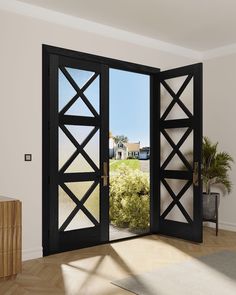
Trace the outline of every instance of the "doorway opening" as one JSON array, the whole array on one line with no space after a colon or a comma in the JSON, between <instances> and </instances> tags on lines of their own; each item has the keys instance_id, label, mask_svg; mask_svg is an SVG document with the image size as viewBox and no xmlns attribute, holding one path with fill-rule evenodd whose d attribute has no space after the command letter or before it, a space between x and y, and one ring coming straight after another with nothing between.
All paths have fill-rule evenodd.
<instances>
[{"instance_id":1,"label":"doorway opening","mask_svg":"<svg viewBox=\"0 0 236 295\"><path fill-rule=\"evenodd\" d=\"M110 182L109 197L109 241L150 233L150 76L143 74L111 68L109 71L109 178Z\"/></svg>"},{"instance_id":2,"label":"doorway opening","mask_svg":"<svg viewBox=\"0 0 236 295\"><path fill-rule=\"evenodd\" d=\"M43 253L46 255L101 244L146 234L163 234L198 242L202 242L201 155L202 127L202 63L164 71L151 67L112 59L55 47L43 45L43 191ZM190 143L191 160L187 159L188 147L184 146L188 139ZM176 107L183 115L176 117L171 116ZM178 81L177 89L172 80ZM181 165L177 165L176 158L181 161ZM187 103L192 97L192 105ZM187 86L192 90L186 92ZM178 133L178 139L173 135ZM176 209L180 215L176 216Z\"/></svg>"}]
</instances>

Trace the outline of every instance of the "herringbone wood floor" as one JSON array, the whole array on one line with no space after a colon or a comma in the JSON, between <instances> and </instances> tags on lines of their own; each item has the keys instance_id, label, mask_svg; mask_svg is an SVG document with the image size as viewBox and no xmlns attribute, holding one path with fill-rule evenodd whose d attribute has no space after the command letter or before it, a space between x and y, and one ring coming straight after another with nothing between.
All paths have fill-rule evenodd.
<instances>
[{"instance_id":1,"label":"herringbone wood floor","mask_svg":"<svg viewBox=\"0 0 236 295\"><path fill-rule=\"evenodd\" d=\"M64 294L73 295L125 295L132 294L109 283L113 280L124 278L131 274L141 273L162 267L168 264L177 263L189 259L223 250L236 250L236 233L221 230L217 238L213 229L204 228L204 244L196 244L180 240L158 236L148 236L127 241L104 245L54 255L43 258L27 261L23 263L23 271L13 280L5 281L0 283L0 295L39 295L43 294L56 295Z\"/></svg>"}]
</instances>

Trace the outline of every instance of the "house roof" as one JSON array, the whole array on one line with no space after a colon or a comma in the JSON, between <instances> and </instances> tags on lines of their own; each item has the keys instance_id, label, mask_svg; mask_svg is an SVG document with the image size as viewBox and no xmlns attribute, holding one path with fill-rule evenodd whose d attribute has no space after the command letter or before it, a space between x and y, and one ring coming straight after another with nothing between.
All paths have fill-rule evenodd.
<instances>
[{"instance_id":1,"label":"house roof","mask_svg":"<svg viewBox=\"0 0 236 295\"><path fill-rule=\"evenodd\" d=\"M140 142L136 143L125 143L126 147L127 147L129 152L139 152L140 148Z\"/></svg>"}]
</instances>

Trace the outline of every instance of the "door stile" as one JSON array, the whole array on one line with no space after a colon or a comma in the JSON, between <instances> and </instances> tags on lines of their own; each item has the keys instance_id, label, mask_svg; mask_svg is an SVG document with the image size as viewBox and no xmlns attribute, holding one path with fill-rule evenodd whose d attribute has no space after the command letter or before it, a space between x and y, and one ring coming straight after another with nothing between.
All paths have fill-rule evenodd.
<instances>
[{"instance_id":1,"label":"door stile","mask_svg":"<svg viewBox=\"0 0 236 295\"><path fill-rule=\"evenodd\" d=\"M103 63L101 66L101 84L100 91L101 89L100 98L101 130L100 137L100 153L101 165L100 190L100 203L101 237L101 242L109 242L109 67Z\"/></svg>"}]
</instances>

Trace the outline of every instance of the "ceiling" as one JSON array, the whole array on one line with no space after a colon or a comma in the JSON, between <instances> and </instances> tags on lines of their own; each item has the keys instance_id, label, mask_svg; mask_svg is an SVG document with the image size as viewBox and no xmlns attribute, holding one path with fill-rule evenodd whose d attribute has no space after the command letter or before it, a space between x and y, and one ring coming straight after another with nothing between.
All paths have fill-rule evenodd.
<instances>
[{"instance_id":1,"label":"ceiling","mask_svg":"<svg viewBox=\"0 0 236 295\"><path fill-rule=\"evenodd\" d=\"M236 0L118 0L22 0L19 1L36 5L56 11L113 27L121 29L191 49L200 51L204 51L236 43Z\"/></svg>"}]
</instances>

